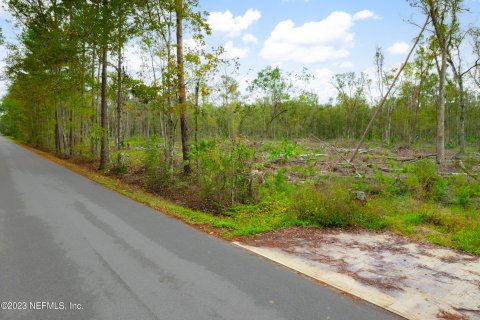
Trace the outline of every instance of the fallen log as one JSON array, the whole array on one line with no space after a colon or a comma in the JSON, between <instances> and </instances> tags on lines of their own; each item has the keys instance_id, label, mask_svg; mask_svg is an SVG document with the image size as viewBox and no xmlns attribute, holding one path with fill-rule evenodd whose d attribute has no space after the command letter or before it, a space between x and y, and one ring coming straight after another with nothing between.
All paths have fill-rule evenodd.
<instances>
[{"instance_id":1,"label":"fallen log","mask_svg":"<svg viewBox=\"0 0 480 320\"><path fill-rule=\"evenodd\" d=\"M426 155L421 155L414 157L407 157L403 158L393 157L389 157L386 159L395 160L401 162L413 162L421 160L427 158L436 157L436 154L428 154Z\"/></svg>"},{"instance_id":2,"label":"fallen log","mask_svg":"<svg viewBox=\"0 0 480 320\"><path fill-rule=\"evenodd\" d=\"M480 178L475 175L474 175L467 170L462 160L459 160L458 163L461 170L467 175L473 179L479 182L480 182Z\"/></svg>"}]
</instances>

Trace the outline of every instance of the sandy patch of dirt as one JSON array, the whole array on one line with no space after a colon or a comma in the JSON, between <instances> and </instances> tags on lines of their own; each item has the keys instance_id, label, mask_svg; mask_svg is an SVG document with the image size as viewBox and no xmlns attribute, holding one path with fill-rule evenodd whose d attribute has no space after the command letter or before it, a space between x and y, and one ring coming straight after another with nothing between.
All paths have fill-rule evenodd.
<instances>
[{"instance_id":1,"label":"sandy patch of dirt","mask_svg":"<svg viewBox=\"0 0 480 320\"><path fill-rule=\"evenodd\" d=\"M372 289L394 300L393 307L397 304L400 309L405 309L413 315L411 319L480 319L480 257L429 244L419 243L390 232L374 232L363 230L348 230L290 227L284 229L259 235L249 239L243 239L243 244L254 247L278 250L296 259L300 258L307 263L314 266L321 272L336 274L346 276L360 287Z\"/></svg>"}]
</instances>

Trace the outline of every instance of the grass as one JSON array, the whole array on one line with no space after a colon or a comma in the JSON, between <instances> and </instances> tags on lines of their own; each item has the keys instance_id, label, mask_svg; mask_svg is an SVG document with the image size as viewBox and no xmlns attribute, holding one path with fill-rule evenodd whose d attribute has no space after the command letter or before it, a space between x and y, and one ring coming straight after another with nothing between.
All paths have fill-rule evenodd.
<instances>
[{"instance_id":1,"label":"grass","mask_svg":"<svg viewBox=\"0 0 480 320\"><path fill-rule=\"evenodd\" d=\"M409 203L404 203L401 207L397 206L397 210L392 210L383 218L386 224L385 229L391 230L395 232L423 242L429 242L456 249L476 254L480 254L480 218L478 214L474 215L458 214L454 209L447 207L442 207L437 204L427 203L423 203L413 200Z\"/></svg>"},{"instance_id":2,"label":"grass","mask_svg":"<svg viewBox=\"0 0 480 320\"><path fill-rule=\"evenodd\" d=\"M270 175L257 191L260 196L257 200L235 205L224 209L220 214L212 214L185 208L148 191L137 185L126 183L119 178L106 175L91 168L60 159L45 152L26 146L24 146L33 152L82 175L106 187L146 205L158 211L180 219L193 226L226 239L244 236L249 236L289 226L310 226L344 228L360 228L372 230L388 230L408 237L417 241L432 243L480 255L480 186L462 177L444 178L436 174L433 161L426 160L402 167L401 178L378 172L369 178L356 179L349 177L336 178L328 177L311 179L310 168L304 173L300 167L288 167ZM145 155L145 151L131 150L127 152L130 160L129 167L140 167ZM288 170L302 173L307 179L306 183L298 184L288 182L284 174ZM368 201L359 201L353 195L352 190L364 190L368 196ZM291 146L284 142L279 149L290 152ZM288 160L288 156L281 155L282 160Z\"/></svg>"}]
</instances>

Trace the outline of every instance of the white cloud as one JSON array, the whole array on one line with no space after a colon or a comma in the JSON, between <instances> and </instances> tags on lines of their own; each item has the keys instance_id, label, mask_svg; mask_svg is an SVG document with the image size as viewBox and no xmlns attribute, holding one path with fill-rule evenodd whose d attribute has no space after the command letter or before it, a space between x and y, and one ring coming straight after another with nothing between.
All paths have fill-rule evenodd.
<instances>
[{"instance_id":1,"label":"white cloud","mask_svg":"<svg viewBox=\"0 0 480 320\"><path fill-rule=\"evenodd\" d=\"M353 20L355 21L359 20L374 19L379 19L380 17L370 10L363 10L358 12L353 15Z\"/></svg>"},{"instance_id":2,"label":"white cloud","mask_svg":"<svg viewBox=\"0 0 480 320\"><path fill-rule=\"evenodd\" d=\"M350 61L346 61L339 64L339 66L340 68L347 69L351 68L355 65Z\"/></svg>"},{"instance_id":3,"label":"white cloud","mask_svg":"<svg viewBox=\"0 0 480 320\"><path fill-rule=\"evenodd\" d=\"M354 35L350 30L353 25L353 19L350 14L343 12L334 12L325 19L317 22L310 22L306 23L301 26L297 26L290 20L281 21L274 29L265 43L260 55L267 59L277 61L292 61L305 64L315 63L342 58L349 56L349 51L353 46Z\"/></svg>"},{"instance_id":4,"label":"white cloud","mask_svg":"<svg viewBox=\"0 0 480 320\"><path fill-rule=\"evenodd\" d=\"M225 33L229 36L232 37L240 35L242 31L247 30L250 26L261 18L261 14L260 11L252 9L248 9L243 16L238 16L234 17L231 11L228 10L224 12L211 12L207 21L211 28L215 32L220 32Z\"/></svg>"},{"instance_id":5,"label":"white cloud","mask_svg":"<svg viewBox=\"0 0 480 320\"><path fill-rule=\"evenodd\" d=\"M242 40L245 44L256 43L258 42L258 40L254 35L247 33L249 34L245 34L242 38Z\"/></svg>"},{"instance_id":6,"label":"white cloud","mask_svg":"<svg viewBox=\"0 0 480 320\"><path fill-rule=\"evenodd\" d=\"M227 41L227 43L223 46L224 50L223 57L229 59L237 58L241 59L247 57L249 52L248 48L245 48L235 47L232 41Z\"/></svg>"},{"instance_id":7,"label":"white cloud","mask_svg":"<svg viewBox=\"0 0 480 320\"><path fill-rule=\"evenodd\" d=\"M410 46L408 43L404 42L395 42L392 46L388 47L387 50L390 54L395 55L401 55L407 53L410 47Z\"/></svg>"},{"instance_id":8,"label":"white cloud","mask_svg":"<svg viewBox=\"0 0 480 320\"><path fill-rule=\"evenodd\" d=\"M291 20L284 20L277 24L266 41L260 55L264 58L273 61L290 61L305 64L310 64L345 58L350 55L350 50L354 45L354 35L352 28L356 20L374 19L379 17L375 13L369 10L363 10L352 15L345 12L339 11L332 12L329 16L322 20L318 21L308 22L300 26L296 26Z\"/></svg>"}]
</instances>

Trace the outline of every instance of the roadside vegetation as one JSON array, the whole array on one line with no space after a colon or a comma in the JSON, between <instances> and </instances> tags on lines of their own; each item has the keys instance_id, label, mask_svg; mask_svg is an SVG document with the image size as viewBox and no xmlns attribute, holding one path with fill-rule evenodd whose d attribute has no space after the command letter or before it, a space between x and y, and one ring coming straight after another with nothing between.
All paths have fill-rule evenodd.
<instances>
[{"instance_id":1,"label":"roadside vegetation","mask_svg":"<svg viewBox=\"0 0 480 320\"><path fill-rule=\"evenodd\" d=\"M348 228L364 228L374 230L390 230L423 241L427 241L470 252L480 254L480 183L469 172L479 172L479 162L476 153L471 151L472 157L465 160L465 165L459 164L462 160L451 158L455 155L451 150L447 150L449 166L440 169L431 155L404 145L387 148L372 143L368 144L371 149L360 149L360 160L353 165L342 160L350 154L352 150L313 140L270 142L251 142L242 137L235 140L223 140L202 141L199 150L192 154L195 174L186 178L179 169L168 177L168 183L164 184L168 167L158 163L152 168L142 170L142 160L149 164L149 154L160 149L147 149L142 152L132 151L127 158L138 165L137 170L130 168L120 177L127 181L144 181L146 189L174 200L185 206L212 214L212 219L204 222L221 229L225 236L242 236L265 232L292 225Z\"/></svg>"},{"instance_id":2,"label":"roadside vegetation","mask_svg":"<svg viewBox=\"0 0 480 320\"><path fill-rule=\"evenodd\" d=\"M454 150L447 150L450 166L449 170L439 170L431 155L403 145L384 148L373 142L367 144L369 149L360 149L360 160L353 165L341 162L352 150L311 140L272 142L251 142L243 138L235 141L213 142L202 142L203 149L193 156L194 161L203 170L194 169L195 175L185 177L180 164L165 177L169 167L165 164L151 161L162 157L152 155L162 151L151 143L134 137L131 150L124 150L125 166L120 172L114 165L104 172L97 171L98 162L77 158L66 160L52 157L43 152L35 151L106 186L134 199L227 239L271 231L288 226L319 227L353 229L386 230L407 236L418 241L429 242L480 255L480 183L463 171L457 159L450 158ZM466 172L479 171L479 161L473 158L466 161ZM336 145L349 143L337 141Z\"/></svg>"},{"instance_id":3,"label":"roadside vegetation","mask_svg":"<svg viewBox=\"0 0 480 320\"><path fill-rule=\"evenodd\" d=\"M201 43L210 31L196 1L132 1L130 7L120 0L97 2L73 1L38 4L7 0L11 13L23 29L21 45L11 45L6 73L10 81L8 93L0 102L0 131L35 148L57 155L56 161L141 202L227 238L252 235L290 226L389 230L422 241L427 241L480 255L480 66L480 40L478 28L461 26L457 17L467 4L457 0L409 1L425 15L428 30L416 39L419 43L403 70L386 70L382 48L371 49L377 76L351 72L335 75L331 80L337 91L337 100L319 104L317 93L305 89L314 79L307 70L294 74L269 66L259 71L243 93L240 89L237 61L225 59L220 48L205 51L183 45L183 25L193 39ZM143 75L127 74L123 65L126 46L133 41L140 44L149 62L144 66ZM364 138L364 143L354 148Z\"/></svg>"}]
</instances>

